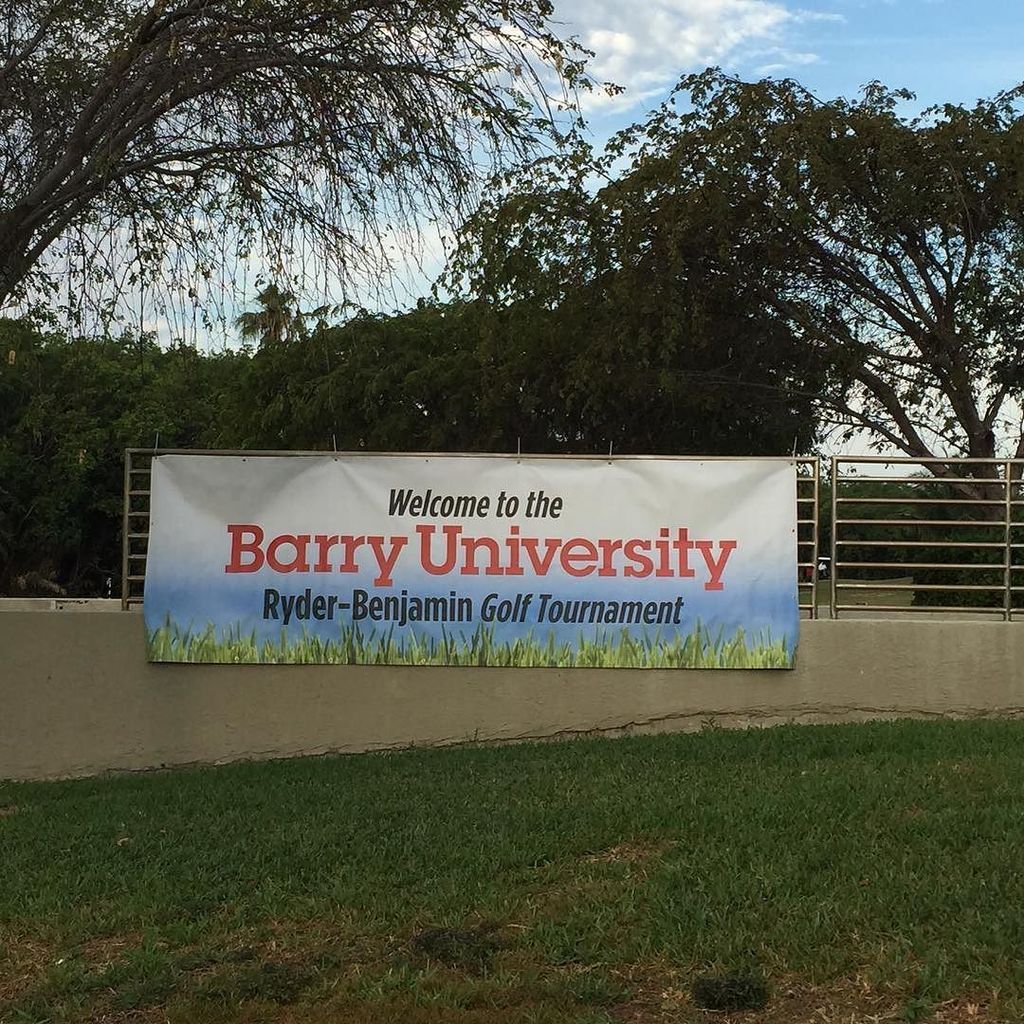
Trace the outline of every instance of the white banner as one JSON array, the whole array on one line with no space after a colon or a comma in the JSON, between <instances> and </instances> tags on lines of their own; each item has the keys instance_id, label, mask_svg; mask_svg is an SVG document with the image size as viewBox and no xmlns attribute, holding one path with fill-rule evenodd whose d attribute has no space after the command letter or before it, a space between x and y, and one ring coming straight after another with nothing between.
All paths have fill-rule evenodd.
<instances>
[{"instance_id":1,"label":"white banner","mask_svg":"<svg viewBox=\"0 0 1024 1024\"><path fill-rule=\"evenodd\" d=\"M673 668L786 668L792 665L798 634L795 464L789 460L606 459L473 456L338 456L166 455L154 460L144 608L149 656L153 661Z\"/></svg>"}]
</instances>

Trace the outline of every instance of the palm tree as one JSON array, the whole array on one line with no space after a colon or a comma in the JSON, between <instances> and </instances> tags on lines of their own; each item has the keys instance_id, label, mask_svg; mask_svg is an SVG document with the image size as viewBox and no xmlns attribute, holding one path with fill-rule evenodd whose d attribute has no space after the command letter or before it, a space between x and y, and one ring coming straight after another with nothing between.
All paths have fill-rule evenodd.
<instances>
[{"instance_id":1,"label":"palm tree","mask_svg":"<svg viewBox=\"0 0 1024 1024\"><path fill-rule=\"evenodd\" d=\"M261 346L306 339L310 335L305 322L309 318L315 318L317 327L323 326L325 317L338 314L343 307L327 304L304 312L298 308L296 294L270 283L256 296L256 303L261 307L259 311L239 314L235 322L244 340L258 340Z\"/></svg>"},{"instance_id":2,"label":"palm tree","mask_svg":"<svg viewBox=\"0 0 1024 1024\"><path fill-rule=\"evenodd\" d=\"M261 345L279 344L283 341L290 341L303 334L302 315L297 308L295 294L270 283L257 295L256 302L260 308L257 312L242 313L235 319L243 340L258 340Z\"/></svg>"}]
</instances>

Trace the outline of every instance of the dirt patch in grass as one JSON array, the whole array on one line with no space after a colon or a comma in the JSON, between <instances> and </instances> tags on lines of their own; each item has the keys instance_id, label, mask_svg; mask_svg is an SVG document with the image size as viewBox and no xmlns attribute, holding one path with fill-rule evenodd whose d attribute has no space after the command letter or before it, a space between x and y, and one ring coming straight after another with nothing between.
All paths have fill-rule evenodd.
<instances>
[{"instance_id":1,"label":"dirt patch in grass","mask_svg":"<svg viewBox=\"0 0 1024 1024\"><path fill-rule=\"evenodd\" d=\"M985 1024L993 1020L989 1012L989 1003L985 1000L974 1001L961 999L943 1003L935 1009L934 1018L935 1024L972 1024L978 1022Z\"/></svg>"},{"instance_id":2,"label":"dirt patch in grass","mask_svg":"<svg viewBox=\"0 0 1024 1024\"><path fill-rule=\"evenodd\" d=\"M74 952L92 969L98 971L105 970L124 957L126 953L139 948L144 940L140 932L102 937L90 939L82 943Z\"/></svg>"},{"instance_id":3,"label":"dirt patch in grass","mask_svg":"<svg viewBox=\"0 0 1024 1024\"><path fill-rule=\"evenodd\" d=\"M973 1024L995 1024L1006 1019L986 998L960 998L929 1007L894 991L878 992L860 978L815 987L796 977L769 978L771 996L765 1008L747 1012L709 1012L694 1005L692 968L660 962L618 966L549 963L490 922L458 928L421 929L399 946L383 937L354 936L341 922L274 922L269 928L212 935L200 946L167 950L171 972L118 974L137 957L143 939L137 934L104 937L56 949L51 943L24 938L4 949L0 958L0 1019L23 998L36 1007L52 1008L51 1020L77 1024L470 1024L513 1024L532 1019L565 1024L581 1019L606 1019L623 1024ZM109 971L110 984L101 984L80 1004L62 1004L59 992L44 1006L46 975L57 959L71 955L98 973Z\"/></svg>"},{"instance_id":4,"label":"dirt patch in grass","mask_svg":"<svg viewBox=\"0 0 1024 1024\"><path fill-rule=\"evenodd\" d=\"M92 971L104 971L123 958L125 954L141 946L144 937L139 933L134 933L92 938L77 944L69 944L34 936L8 933L0 944L0 1005L13 1000L26 990L39 982L49 969L59 966L72 959L79 960Z\"/></svg>"},{"instance_id":5,"label":"dirt patch in grass","mask_svg":"<svg viewBox=\"0 0 1024 1024\"><path fill-rule=\"evenodd\" d=\"M58 956L50 943L42 940L21 936L10 936L0 944L0 1009L5 1004L17 998L25 991L34 985Z\"/></svg>"},{"instance_id":6,"label":"dirt patch in grass","mask_svg":"<svg viewBox=\"0 0 1024 1024\"><path fill-rule=\"evenodd\" d=\"M168 1014L164 1008L150 1008L141 1010L137 1009L120 1012L106 1012L82 1021L82 1024L168 1024Z\"/></svg>"},{"instance_id":7,"label":"dirt patch in grass","mask_svg":"<svg viewBox=\"0 0 1024 1024\"><path fill-rule=\"evenodd\" d=\"M642 863L662 856L670 849L678 844L674 841L632 841L618 844L606 850L585 857L584 862L592 864L617 864L621 863L634 864Z\"/></svg>"},{"instance_id":8,"label":"dirt patch in grass","mask_svg":"<svg viewBox=\"0 0 1024 1024\"><path fill-rule=\"evenodd\" d=\"M863 979L844 980L825 985L811 986L794 977L772 982L770 999L763 1009L740 1012L705 1011L694 1005L689 974L661 966L657 969L634 968L623 973L631 991L630 998L609 1009L611 1019L622 1024L890 1024L996 1024L1007 1019L996 1012L988 998L960 998L929 1007L895 994L875 992Z\"/></svg>"},{"instance_id":9,"label":"dirt patch in grass","mask_svg":"<svg viewBox=\"0 0 1024 1024\"><path fill-rule=\"evenodd\" d=\"M409 947L414 956L479 975L489 971L495 954L505 945L498 934L498 927L495 923L485 922L473 928L427 928L415 934L410 942Z\"/></svg>"}]
</instances>

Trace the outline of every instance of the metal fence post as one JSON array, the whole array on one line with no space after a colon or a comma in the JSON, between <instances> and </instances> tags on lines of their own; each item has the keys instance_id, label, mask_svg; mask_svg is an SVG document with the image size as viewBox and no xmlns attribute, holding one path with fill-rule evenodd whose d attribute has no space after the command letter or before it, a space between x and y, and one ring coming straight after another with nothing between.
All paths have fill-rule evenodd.
<instances>
[{"instance_id":1,"label":"metal fence post","mask_svg":"<svg viewBox=\"0 0 1024 1024\"><path fill-rule=\"evenodd\" d=\"M839 568L837 541L838 534L837 515L837 497L838 461L836 456L831 456L831 467L831 533L830 590L830 619L838 619L839 615L837 604L837 579Z\"/></svg>"},{"instance_id":2,"label":"metal fence post","mask_svg":"<svg viewBox=\"0 0 1024 1024\"><path fill-rule=\"evenodd\" d=\"M1005 543L1004 560L1004 620L1009 622L1012 618L1012 507L1012 462L1008 460L1003 464L1005 499L1005 522L1004 539Z\"/></svg>"},{"instance_id":3,"label":"metal fence post","mask_svg":"<svg viewBox=\"0 0 1024 1024\"><path fill-rule=\"evenodd\" d=\"M818 619L818 571L820 534L820 518L819 513L820 491L820 458L816 457L813 466L813 535L811 585L811 619Z\"/></svg>"},{"instance_id":4,"label":"metal fence post","mask_svg":"<svg viewBox=\"0 0 1024 1024\"><path fill-rule=\"evenodd\" d=\"M126 449L124 457L124 480L123 503L122 536L121 611L127 611L129 606L129 536L129 511L132 452Z\"/></svg>"}]
</instances>

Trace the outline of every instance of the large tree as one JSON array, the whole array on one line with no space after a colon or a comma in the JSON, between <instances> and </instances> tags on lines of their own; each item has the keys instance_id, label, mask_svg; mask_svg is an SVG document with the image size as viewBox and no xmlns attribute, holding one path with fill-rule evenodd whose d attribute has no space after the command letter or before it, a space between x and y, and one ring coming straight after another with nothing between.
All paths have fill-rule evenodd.
<instances>
[{"instance_id":1,"label":"large tree","mask_svg":"<svg viewBox=\"0 0 1024 1024\"><path fill-rule=\"evenodd\" d=\"M163 281L177 268L187 289L219 274L232 257L251 254L288 269L316 267L344 278L387 263L389 237L426 219L456 216L472 196L481 168L520 158L554 128L581 80L580 52L548 31L549 0L3 0L0 27L0 309L11 300L71 281L71 299L91 284L105 293L136 289L159 269Z\"/></svg>"},{"instance_id":2,"label":"large tree","mask_svg":"<svg viewBox=\"0 0 1024 1024\"><path fill-rule=\"evenodd\" d=\"M509 176L462 227L461 244L443 282L446 287L474 298L495 320L516 325L522 337L541 337L561 352L558 375L565 405L575 409L589 449L660 453L775 454L808 451L817 433L815 402L830 372L828 364L800 343L784 322L759 299L739 296L723 267L720 239L688 219L686 188L673 182L642 180L638 166L622 177L615 177L616 150L596 158L584 144L537 162L525 173ZM571 450L581 439L570 423L564 445Z\"/></svg>"},{"instance_id":3,"label":"large tree","mask_svg":"<svg viewBox=\"0 0 1024 1024\"><path fill-rule=\"evenodd\" d=\"M1024 206L1024 126L1019 93L1011 92L968 108L949 104L910 118L899 112L913 97L872 84L858 100L821 103L792 82L746 84L718 76L703 76L684 84L695 108L681 115L664 109L644 127L644 137L660 140L658 159L693 184L693 213L710 229L725 222L736 289L759 296L808 347L820 352L837 367L839 387L823 396L840 423L866 428L876 439L911 457L1024 455L1019 415L1024 347Z\"/></svg>"},{"instance_id":4,"label":"large tree","mask_svg":"<svg viewBox=\"0 0 1024 1024\"><path fill-rule=\"evenodd\" d=\"M801 388L778 377L764 327L791 339L808 367L817 367L819 409L846 430L866 430L874 441L913 458L1024 456L1020 419L1024 372L1024 130L1020 90L968 107L947 105L906 117L911 95L873 84L856 100L820 101L791 80L746 83L712 71L684 79L674 97L645 121L618 135L600 156L540 164L533 180L520 179L491 198L470 226L459 269L476 292L503 299L535 293L539 302L558 304L574 289L591 289L607 275L632 281L634 300L621 302L623 330L640 331L644 311L665 291L680 300L679 319L700 310L711 324L748 312L734 344L763 351L765 386ZM965 468L962 473L986 476L991 467ZM722 377L736 376L723 359ZM958 476L939 463L934 471Z\"/></svg>"}]
</instances>

